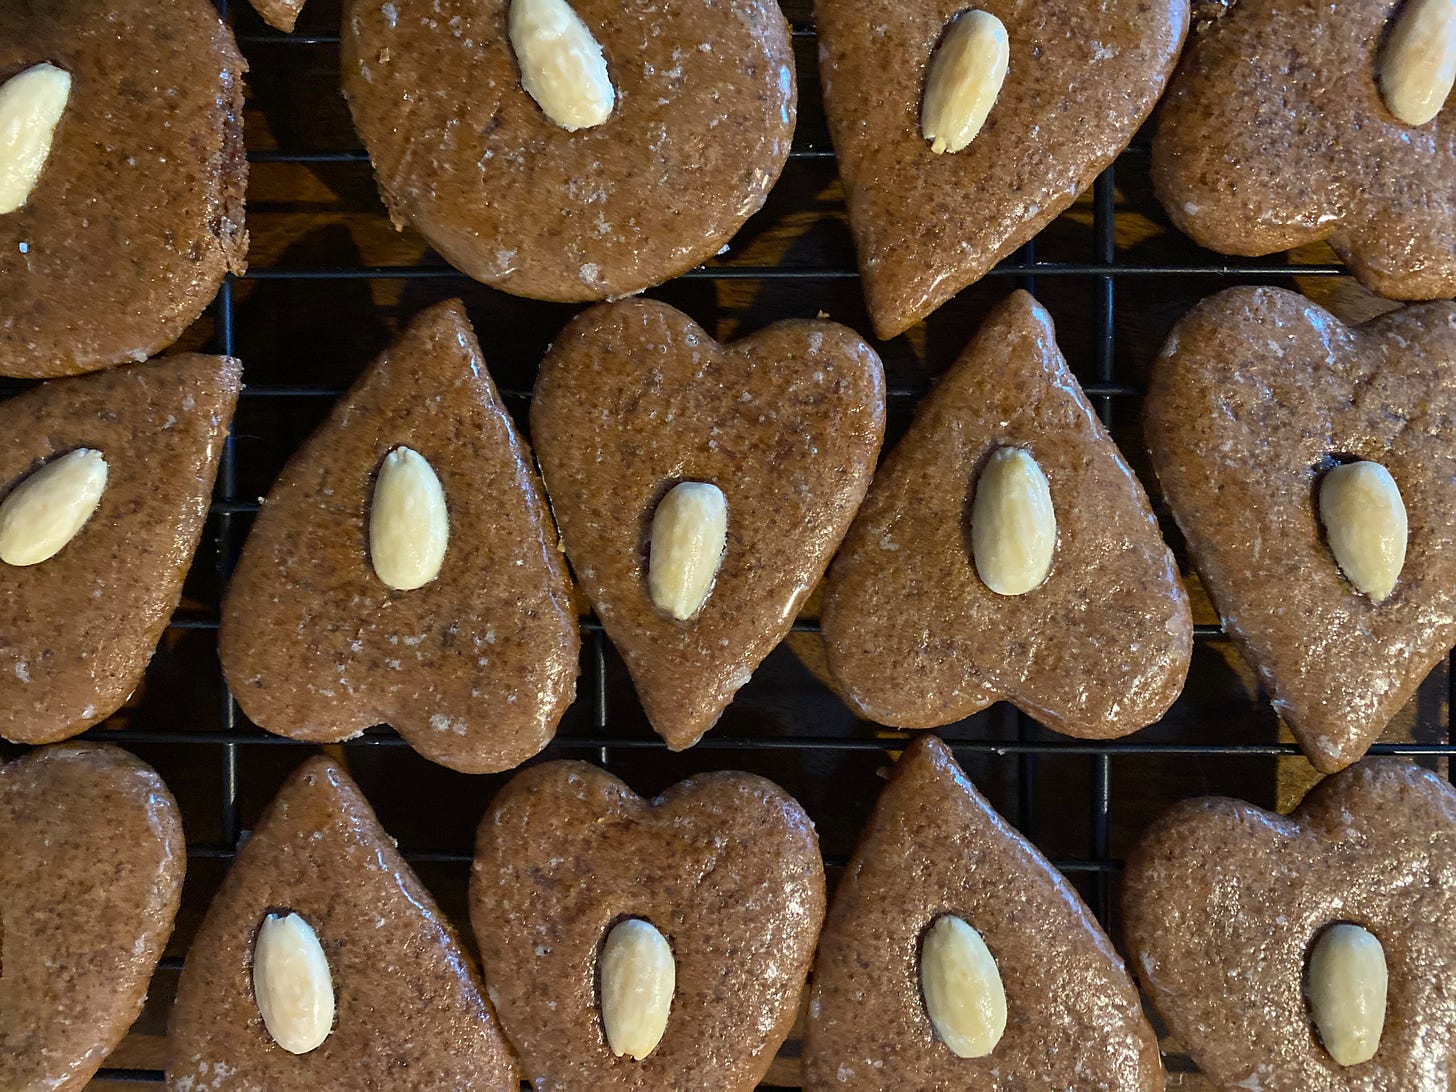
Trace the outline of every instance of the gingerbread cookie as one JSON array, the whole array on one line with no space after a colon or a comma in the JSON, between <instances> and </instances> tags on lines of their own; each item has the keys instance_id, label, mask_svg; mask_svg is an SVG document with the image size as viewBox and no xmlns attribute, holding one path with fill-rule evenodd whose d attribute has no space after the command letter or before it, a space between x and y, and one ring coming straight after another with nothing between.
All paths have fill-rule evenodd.
<instances>
[{"instance_id":1,"label":"gingerbread cookie","mask_svg":"<svg viewBox=\"0 0 1456 1092\"><path fill-rule=\"evenodd\" d=\"M1406 17L1425 7L1449 9L1449 5L1389 0L1342 0L1338 4L1311 5L1299 0L1240 0L1195 36L1165 98L1153 147L1152 175L1158 195L1173 223L1201 245L1229 254L1263 255L1326 240L1366 287L1396 299L1426 299L1456 295L1456 121L1448 110L1415 125L1392 112L1391 49ZM1456 50L1456 26L1442 33Z\"/></svg>"},{"instance_id":2,"label":"gingerbread cookie","mask_svg":"<svg viewBox=\"0 0 1456 1092\"><path fill-rule=\"evenodd\" d=\"M71 1091L83 1088L141 1013L149 981L171 933L179 903L185 865L185 848L178 806L157 774L125 751L108 746L75 744L38 749L0 769L0 934L4 939L4 966L0 981L0 1088Z\"/></svg>"},{"instance_id":3,"label":"gingerbread cookie","mask_svg":"<svg viewBox=\"0 0 1456 1092\"><path fill-rule=\"evenodd\" d=\"M574 693L580 639L566 571L528 452L501 403L461 304L452 300L425 311L367 371L287 466L266 499L230 584L223 609L220 653L229 684L247 717L271 732L317 742L347 739L376 723L389 722L426 758L468 773L510 769L545 746Z\"/></svg>"},{"instance_id":4,"label":"gingerbread cookie","mask_svg":"<svg viewBox=\"0 0 1456 1092\"><path fill-rule=\"evenodd\" d=\"M1088 403L1057 347L1050 317L1030 295L1018 291L992 311L971 343L922 405L908 434L885 460L831 570L821 616L830 667L853 708L870 719L900 727L923 728L954 722L1004 698L1063 734L1093 738L1118 737L1157 720L1177 697L1188 670L1192 633L1189 605L1142 488Z\"/></svg>"},{"instance_id":5,"label":"gingerbread cookie","mask_svg":"<svg viewBox=\"0 0 1456 1092\"><path fill-rule=\"evenodd\" d=\"M226 273L244 270L247 239L243 224L247 170L242 131L244 60L209 0L49 0L0 4L0 115L12 164L29 163L39 171L7 167L0 176L0 376L51 377L91 371L118 363L140 361L171 344L212 300Z\"/></svg>"},{"instance_id":6,"label":"gingerbread cookie","mask_svg":"<svg viewBox=\"0 0 1456 1092\"><path fill-rule=\"evenodd\" d=\"M1321 783L1287 819L1231 798L1207 798L1181 803L1147 831L1127 864L1123 888L1124 927L1138 975L1178 1040L1219 1088L1280 1091L1442 1089L1449 1085L1456 1027L1456 1000L1450 991L1452 930L1456 928L1456 795L1447 782L1422 769L1388 760L1367 760Z\"/></svg>"},{"instance_id":7,"label":"gingerbread cookie","mask_svg":"<svg viewBox=\"0 0 1456 1092\"><path fill-rule=\"evenodd\" d=\"M1040 231L1075 200L1131 140L1161 94L1188 27L1188 0L1113 0L1098 4L1023 5L1007 0L987 0L978 13L953 0L815 0L825 109L838 160L869 310L879 337L890 338L911 327ZM946 65L980 81L983 126L961 150L938 149L926 128L932 111L931 82L938 52ZM984 17L998 30L962 41L974 18Z\"/></svg>"},{"instance_id":8,"label":"gingerbread cookie","mask_svg":"<svg viewBox=\"0 0 1456 1092\"><path fill-rule=\"evenodd\" d=\"M239 391L242 365L230 358L184 354L96 375L53 381L0 404L0 574L6 591L0 597L0 736L17 742L42 743L68 738L112 715L134 692L178 603L210 503L218 462Z\"/></svg>"},{"instance_id":9,"label":"gingerbread cookie","mask_svg":"<svg viewBox=\"0 0 1456 1092\"><path fill-rule=\"evenodd\" d=\"M635 300L593 308L568 324L542 363L532 408L532 435L568 556L607 633L626 662L652 726L675 750L691 746L713 725L734 694L789 630L805 597L819 580L867 488L884 427L884 380L879 358L852 330L829 322L784 321L725 347L680 312L653 300Z\"/></svg>"},{"instance_id":10,"label":"gingerbread cookie","mask_svg":"<svg viewBox=\"0 0 1456 1092\"><path fill-rule=\"evenodd\" d=\"M716 254L763 204L787 157L795 122L796 90L789 27L774 0L574 0L347 0L344 11L344 89L393 220L417 229L446 260L475 279L517 295L568 302L616 298L664 282Z\"/></svg>"},{"instance_id":11,"label":"gingerbread cookie","mask_svg":"<svg viewBox=\"0 0 1456 1092\"><path fill-rule=\"evenodd\" d=\"M1075 892L1045 859L994 811L966 777L943 742L924 735L909 744L890 777L835 896L816 959L804 1053L805 1089L1053 1088L1158 1091L1164 1086L1158 1044L1123 962ZM963 973L967 954L976 953L975 973Z\"/></svg>"},{"instance_id":12,"label":"gingerbread cookie","mask_svg":"<svg viewBox=\"0 0 1456 1092\"><path fill-rule=\"evenodd\" d=\"M681 782L653 801L642 800L612 775L582 762L552 762L521 772L497 796L480 827L471 881L471 914L494 1002L528 1079L540 1089L591 1088L750 1090L763 1078L794 1020L824 911L824 877L813 826L797 803L768 781L743 773L709 773Z\"/></svg>"},{"instance_id":13,"label":"gingerbread cookie","mask_svg":"<svg viewBox=\"0 0 1456 1092\"><path fill-rule=\"evenodd\" d=\"M1296 293L1271 288L1236 288L1202 302L1174 328L1152 373L1144 428L1155 470L1202 579L1232 636L1316 768L1330 773L1358 759L1456 641L1456 381L1456 304L1410 306L1353 329ZM1369 561L1383 571L1372 581ZM1340 505L1342 492L1357 503Z\"/></svg>"}]
</instances>

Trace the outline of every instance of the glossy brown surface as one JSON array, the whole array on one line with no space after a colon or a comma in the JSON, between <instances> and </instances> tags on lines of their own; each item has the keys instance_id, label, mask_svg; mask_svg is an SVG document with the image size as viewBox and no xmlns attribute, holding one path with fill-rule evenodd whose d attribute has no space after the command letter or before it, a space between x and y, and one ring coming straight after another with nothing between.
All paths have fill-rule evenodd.
<instances>
[{"instance_id":1,"label":"glossy brown surface","mask_svg":"<svg viewBox=\"0 0 1456 1092\"><path fill-rule=\"evenodd\" d=\"M368 370L288 464L264 503L224 599L220 652L229 684L248 718L276 733L310 741L339 741L379 722L390 722L423 756L467 773L510 769L545 746L574 694L580 640L568 580L530 456L499 399L472 329L457 300L426 310ZM442 569L432 582L411 591L394 591L375 574L369 555L369 514L377 470L388 452L403 444L428 460L443 486L451 531Z\"/></svg>"},{"instance_id":2,"label":"glossy brown surface","mask_svg":"<svg viewBox=\"0 0 1456 1092\"><path fill-rule=\"evenodd\" d=\"M219 1092L224 1089L316 1092L322 1089L518 1089L514 1064L481 988L479 971L350 778L328 758L306 760L285 784L238 855L193 942L179 984L171 1019L167 1076L172 1092ZM335 1023L327 1040L306 1055L292 1055L272 1041L257 1009L252 984L252 956L256 933L267 913L289 911L302 916L316 933L329 964L335 1000Z\"/></svg>"},{"instance_id":3,"label":"glossy brown surface","mask_svg":"<svg viewBox=\"0 0 1456 1092\"><path fill-rule=\"evenodd\" d=\"M253 6L268 24L278 30L288 33L294 30L298 17L305 0L251 0Z\"/></svg>"},{"instance_id":4,"label":"glossy brown surface","mask_svg":"<svg viewBox=\"0 0 1456 1092\"><path fill-rule=\"evenodd\" d=\"M571 133L553 124L521 86L517 61L507 36L507 0L347 0L344 11L344 85L355 122L372 157L380 189L396 225L412 224L450 263L478 280L521 296L578 302L617 297L663 282L714 255L764 202L788 155L797 106L788 26L775 0L580 0L571 5L601 45L616 94L614 113L600 126Z\"/></svg>"},{"instance_id":5,"label":"glossy brown surface","mask_svg":"<svg viewBox=\"0 0 1456 1092\"><path fill-rule=\"evenodd\" d=\"M938 739L924 735L909 745L896 764L836 893L816 958L804 1058L804 1089L1065 1089L1151 1092L1164 1086L1157 1042L1121 958L1066 880L985 801ZM1008 1004L1006 1030L990 1055L976 1059L959 1058L939 1039L927 1015L920 985L919 951L924 932L944 914L955 914L980 933L997 964Z\"/></svg>"},{"instance_id":6,"label":"glossy brown surface","mask_svg":"<svg viewBox=\"0 0 1456 1092\"><path fill-rule=\"evenodd\" d=\"M1138 974L1172 1031L1219 1088L1289 1092L1435 1090L1449 1087L1456 1026L1456 1001L1451 992L1451 933L1456 927L1456 795L1445 780L1406 763L1369 759L1321 783L1288 819L1234 799L1211 797L1183 802L1150 828L1128 862L1123 898L1127 940ZM1307 950L1326 926L1338 922L1357 923L1375 934L1383 947L1389 978L1384 1028L1377 1054L1369 1061L1343 1069L1326 1054L1311 1023L1303 988Z\"/></svg>"},{"instance_id":7,"label":"glossy brown surface","mask_svg":"<svg viewBox=\"0 0 1456 1092\"><path fill-rule=\"evenodd\" d=\"M178 601L203 530L222 447L238 395L242 365L232 358L181 355L99 374L54 381L0 403L0 498L51 459L81 447L100 451L108 465L108 482L97 509L79 533L51 559L28 567L0 566L0 736L17 742L42 743L67 738L108 717L124 703L139 684Z\"/></svg>"},{"instance_id":8,"label":"glossy brown surface","mask_svg":"<svg viewBox=\"0 0 1456 1092\"><path fill-rule=\"evenodd\" d=\"M149 981L174 925L186 865L180 812L158 774L123 750L103 745L77 744L40 749L0 768L0 937L3 941L3 973L0 977L0 1088L29 1092L81 1090L140 1014Z\"/></svg>"},{"instance_id":9,"label":"glossy brown surface","mask_svg":"<svg viewBox=\"0 0 1456 1092\"><path fill-rule=\"evenodd\" d=\"M959 0L816 0L825 109L838 160L868 306L880 338L899 335L982 275L1064 211L1129 142L1154 107L1177 57L1189 21L1187 0L1106 0L1102 3L1023 4L1013 0L986 0L976 6L1004 22L1010 43L1010 70L981 133L959 153L936 155L920 132L920 109L927 66L949 20L967 6Z\"/></svg>"},{"instance_id":10,"label":"glossy brown surface","mask_svg":"<svg viewBox=\"0 0 1456 1092\"><path fill-rule=\"evenodd\" d=\"M596 307L575 319L558 335L540 368L531 420L538 458L573 569L628 668L651 724L675 750L689 747L711 728L734 694L789 630L802 603L824 571L868 486L884 429L884 378L878 355L850 329L823 321L786 320L724 347L682 313L656 301L638 300ZM728 539L721 567L705 604L693 618L680 622L654 606L647 589L647 550L653 513L662 496L681 480L713 483L726 494Z\"/></svg>"},{"instance_id":11,"label":"glossy brown surface","mask_svg":"<svg viewBox=\"0 0 1456 1092\"><path fill-rule=\"evenodd\" d=\"M519 773L497 796L481 823L471 881L471 915L494 1002L528 1079L538 1091L615 1088L736 1092L756 1087L793 1023L824 913L824 876L813 825L797 803L770 781L748 774L717 772L690 778L648 802L610 774L582 762L554 762ZM646 919L667 938L676 964L676 988L665 1033L655 1050L642 1061L612 1055L602 1030L596 986L598 953L608 928L627 916Z\"/></svg>"},{"instance_id":12,"label":"glossy brown surface","mask_svg":"<svg viewBox=\"0 0 1456 1092\"><path fill-rule=\"evenodd\" d=\"M1178 696L1188 669L1192 637L1189 604L1140 484L1098 420L1058 349L1050 316L1030 295L1018 291L997 307L922 406L908 434L884 462L831 570L821 617L830 667L852 705L869 719L901 727L923 728L952 723L1004 697L1062 733L1093 738L1119 737L1158 719ZM969 544L969 513L980 469L999 446L1029 451L1048 479L1058 530L1050 569L1043 584L1020 596L1000 596L982 583Z\"/></svg>"},{"instance_id":13,"label":"glossy brown surface","mask_svg":"<svg viewBox=\"0 0 1456 1092\"><path fill-rule=\"evenodd\" d=\"M1428 299L1456 294L1456 117L1449 108L1419 129L1399 121L1385 106L1376 77L1378 55L1392 16L1407 7L1387 0L1348 0L1320 5L1301 0L1241 0L1195 37L1169 89L1153 147L1152 178L1172 222L1202 245L1231 254L1262 255L1325 239L1367 287L1396 299Z\"/></svg>"},{"instance_id":14,"label":"glossy brown surface","mask_svg":"<svg viewBox=\"0 0 1456 1092\"><path fill-rule=\"evenodd\" d=\"M72 91L39 183L23 207L0 218L0 375L47 377L90 371L122 362L141 361L171 344L211 301L227 271L242 272L247 246L242 207L247 175L241 120L245 63L209 0L11 0L0 5L0 82L44 60L72 73Z\"/></svg>"},{"instance_id":15,"label":"glossy brown surface","mask_svg":"<svg viewBox=\"0 0 1456 1092\"><path fill-rule=\"evenodd\" d=\"M1358 759L1456 640L1456 375L1456 304L1434 303L1401 309L1358 327L1348 327L1300 295L1276 289L1242 288L1222 292L1198 306L1174 328L1153 371L1145 412L1145 430L1154 466L1192 558L1225 623L1314 766L1330 773ZM1325 541L1315 502L1318 483L1337 458L1379 461L1394 477L1407 510L1409 538L1405 563L1392 595L1376 604L1347 582Z\"/></svg>"}]
</instances>

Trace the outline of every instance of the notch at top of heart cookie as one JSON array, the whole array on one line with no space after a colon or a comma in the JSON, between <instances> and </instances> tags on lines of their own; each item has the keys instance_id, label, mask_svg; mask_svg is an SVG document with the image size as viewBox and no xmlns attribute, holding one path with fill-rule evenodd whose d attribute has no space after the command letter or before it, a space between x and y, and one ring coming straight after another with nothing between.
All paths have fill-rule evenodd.
<instances>
[{"instance_id":1,"label":"notch at top of heart cookie","mask_svg":"<svg viewBox=\"0 0 1456 1092\"><path fill-rule=\"evenodd\" d=\"M1296 293L1272 288L1236 288L1204 300L1173 329L1151 374L1144 430L1155 470L1199 573L1226 626L1315 767L1331 773L1359 758L1456 640L1456 307L1446 302L1409 306L1352 328Z\"/></svg>"},{"instance_id":2,"label":"notch at top of heart cookie","mask_svg":"<svg viewBox=\"0 0 1456 1092\"><path fill-rule=\"evenodd\" d=\"M1151 162L1154 187L1172 222L1201 245L1229 254L1259 256L1326 240L1361 282L1376 292L1397 299L1429 299L1456 295L1456 115L1444 102L1456 69L1456 7L1447 0L1346 0L1314 5L1300 0L1239 0L1193 37L1161 109ZM1412 114L1407 97L1412 82L1424 84L1425 111Z\"/></svg>"},{"instance_id":3,"label":"notch at top of heart cookie","mask_svg":"<svg viewBox=\"0 0 1456 1092\"><path fill-rule=\"evenodd\" d=\"M963 353L923 403L909 431L884 462L829 574L822 615L829 665L849 701L863 716L900 727L929 728L959 720L1004 697L1057 731L1093 739L1124 735L1157 720L1179 694L1188 669L1192 637L1190 609L1178 573L1139 483L1080 389L1057 346L1050 316L1029 294L1018 291L992 311Z\"/></svg>"},{"instance_id":4,"label":"notch at top of heart cookie","mask_svg":"<svg viewBox=\"0 0 1456 1092\"><path fill-rule=\"evenodd\" d=\"M788 320L724 347L675 309L649 299L593 307L566 326L542 364L532 409L532 436L571 565L630 672L651 724L675 750L690 746L708 730L760 662L790 629L800 605L821 576L867 488L884 429L884 377L878 355L852 331L831 322Z\"/></svg>"},{"instance_id":5,"label":"notch at top of heart cookie","mask_svg":"<svg viewBox=\"0 0 1456 1092\"><path fill-rule=\"evenodd\" d=\"M964 149L938 151L927 130L942 67L979 71L968 58L944 56L964 44L958 28L977 12L954 0L815 0L825 107L837 156L869 309L878 335L886 339L907 330L1040 231L1075 199L1129 142L1156 103L1179 52L1188 24L1187 0L1112 0L1094 5L1076 0L1031 4L986 0L982 10L1004 26L1003 53L989 61L1004 78L978 132Z\"/></svg>"}]
</instances>

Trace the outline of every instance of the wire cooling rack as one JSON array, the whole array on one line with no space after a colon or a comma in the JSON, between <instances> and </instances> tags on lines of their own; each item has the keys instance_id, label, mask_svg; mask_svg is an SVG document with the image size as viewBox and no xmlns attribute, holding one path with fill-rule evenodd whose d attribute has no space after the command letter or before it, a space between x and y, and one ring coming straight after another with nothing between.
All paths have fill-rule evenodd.
<instances>
[{"instance_id":1,"label":"wire cooling rack","mask_svg":"<svg viewBox=\"0 0 1456 1092\"><path fill-rule=\"evenodd\" d=\"M248 127L252 269L227 283L186 344L242 357L247 381L233 431L223 448L214 505L183 600L140 692L120 714L86 736L126 745L158 768L179 798L188 832L189 874L176 933L154 981L146 1012L96 1082L161 1083L166 1016L187 946L227 865L282 779L313 748L264 733L244 719L222 680L215 655L219 597L259 502L283 462L349 383L412 314L438 299L463 295L507 404L525 431L530 388L542 349L573 309L513 300L472 283L411 237L390 230L338 94L338 0L312 0L298 34L269 31L244 5L216 0L250 62ZM991 304L1015 286L1030 289L1054 313L1063 349L1104 421L1150 492L1181 563L1182 545L1156 494L1137 422L1146 369L1169 325L1197 299L1231 283L1280 283L1358 311L1373 307L1324 248L1259 261L1233 262L1194 247L1168 227L1150 194L1145 132L1074 208L909 336L880 346L889 379L891 446L933 378L949 364ZM1056 736L1008 706L997 706L941 732L990 799L1069 876L1116 939L1119 860L1148 820L1174 799L1218 791L1287 807L1313 779L1189 575L1197 623L1188 689L1161 724L1121 741L1082 741ZM874 801L887 755L904 735L856 721L826 685L812 602L784 646L768 658L713 731L688 753L671 754L648 727L623 668L595 619L586 618L579 694L545 756L594 760L649 793L702 768L746 768L775 779L804 803L817 824L833 881ZM818 94L816 46L808 0L786 0L799 66L800 124L788 166L768 205L733 242L734 251L651 293L681 307L720 337L818 309L868 332ZM452 917L461 923L474 826L493 791L508 775L469 778L428 764L382 726L340 746L342 755L409 859ZM1438 668L1373 751L1442 766L1453 752L1450 664ZM1173 1088L1203 1087L1173 1042L1164 1043ZM795 1039L769 1079L791 1084Z\"/></svg>"}]
</instances>

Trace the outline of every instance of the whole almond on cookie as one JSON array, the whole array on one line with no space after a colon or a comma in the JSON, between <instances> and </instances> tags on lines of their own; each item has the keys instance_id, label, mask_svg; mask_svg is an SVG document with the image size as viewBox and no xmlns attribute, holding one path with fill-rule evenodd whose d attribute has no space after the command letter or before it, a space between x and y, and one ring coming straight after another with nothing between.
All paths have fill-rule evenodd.
<instances>
[{"instance_id":1,"label":"whole almond on cookie","mask_svg":"<svg viewBox=\"0 0 1456 1092\"><path fill-rule=\"evenodd\" d=\"M496 392L460 302L450 301L424 312L364 374L284 470L262 505L224 600L219 655L234 695L250 720L275 733L318 742L344 740L377 723L390 723L423 756L464 772L509 769L545 747L574 694L580 642L569 582L530 456Z\"/></svg>"},{"instance_id":2,"label":"whole almond on cookie","mask_svg":"<svg viewBox=\"0 0 1456 1092\"><path fill-rule=\"evenodd\" d=\"M804 1088L809 1091L902 1089L1108 1089L1120 1092L1157 1092L1164 1086L1156 1036L1144 1017L1136 988L1115 949L1071 886L977 791L939 739L921 735L898 758L837 889L816 955L804 1046Z\"/></svg>"},{"instance_id":3,"label":"whole almond on cookie","mask_svg":"<svg viewBox=\"0 0 1456 1092\"><path fill-rule=\"evenodd\" d=\"M625 661L652 726L675 750L691 746L709 729L761 661L789 631L800 605L820 578L866 490L884 428L884 380L879 357L846 327L823 321L783 321L729 345L720 345L685 315L654 300L631 300L590 309L567 325L543 361L532 407L532 435L567 555L616 649ZM693 593L658 600L664 550L680 538L655 526L664 506L676 507L687 482L705 504L709 487L722 494L701 522L723 546L699 548L697 534L682 537L683 558L693 554ZM722 560L707 577L717 551Z\"/></svg>"},{"instance_id":4,"label":"whole almond on cookie","mask_svg":"<svg viewBox=\"0 0 1456 1092\"><path fill-rule=\"evenodd\" d=\"M1174 328L1152 371L1144 427L1154 468L1204 586L1277 711L1317 768L1330 773L1360 758L1456 640L1456 387L1449 363L1456 358L1456 304L1436 303L1405 308L1352 328L1298 294L1273 288L1238 288L1201 302ZM1343 503L1328 483L1332 474L1352 482L1389 477L1390 485Z\"/></svg>"},{"instance_id":5,"label":"whole almond on cookie","mask_svg":"<svg viewBox=\"0 0 1456 1092\"><path fill-rule=\"evenodd\" d=\"M869 719L901 727L926 728L951 723L1004 698L1061 733L1091 738L1119 737L1159 719L1180 692L1188 669L1192 636L1188 601L1142 488L1083 395L1056 344L1050 317L1029 295L1017 292L993 310L975 337L924 402L904 439L887 455L830 571L821 614L829 667L853 709Z\"/></svg>"},{"instance_id":6,"label":"whole almond on cookie","mask_svg":"<svg viewBox=\"0 0 1456 1092\"><path fill-rule=\"evenodd\" d=\"M1131 963L1172 1034L1216 1088L1273 1092L1425 1090L1447 1087L1456 1039L1456 1001L1448 987L1456 960L1449 941L1456 924L1456 793L1445 779L1399 760L1367 759L1321 782L1287 818L1239 800L1209 797L1182 802L1150 827L1129 856L1123 883L1122 916Z\"/></svg>"},{"instance_id":7,"label":"whole almond on cookie","mask_svg":"<svg viewBox=\"0 0 1456 1092\"><path fill-rule=\"evenodd\" d=\"M516 775L496 797L480 825L470 887L471 919L481 951L490 994L528 1080L539 1088L629 1088L667 1092L690 1089L750 1092L763 1078L795 1020L824 911L824 875L813 825L798 804L772 783L750 774L715 772L692 777L648 801L604 771L579 761L538 764Z\"/></svg>"},{"instance_id":8,"label":"whole almond on cookie","mask_svg":"<svg viewBox=\"0 0 1456 1092\"><path fill-rule=\"evenodd\" d=\"M23 743L51 742L71 737L112 715L137 689L177 605L207 517L221 452L241 384L242 365L234 359L186 354L98 374L53 381L0 403L0 610L0 737Z\"/></svg>"}]
</instances>

